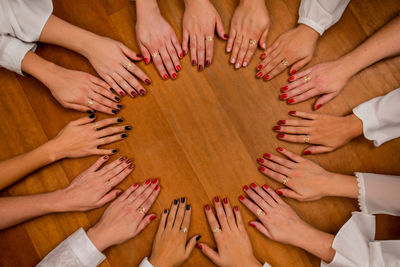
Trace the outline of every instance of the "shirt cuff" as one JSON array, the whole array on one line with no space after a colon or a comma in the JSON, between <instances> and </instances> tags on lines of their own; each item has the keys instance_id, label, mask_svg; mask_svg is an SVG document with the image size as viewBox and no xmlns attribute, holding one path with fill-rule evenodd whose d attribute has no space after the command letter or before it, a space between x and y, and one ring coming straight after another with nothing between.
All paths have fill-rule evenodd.
<instances>
[{"instance_id":1,"label":"shirt cuff","mask_svg":"<svg viewBox=\"0 0 400 267\"><path fill-rule=\"evenodd\" d=\"M298 20L298 24L302 24L306 25L310 27L316 31L321 35L323 34L325 30L321 25L314 21L310 19L304 17L300 17Z\"/></svg>"},{"instance_id":2,"label":"shirt cuff","mask_svg":"<svg viewBox=\"0 0 400 267\"><path fill-rule=\"evenodd\" d=\"M264 267L271 267L266 261L263 266Z\"/></svg>"},{"instance_id":3,"label":"shirt cuff","mask_svg":"<svg viewBox=\"0 0 400 267\"><path fill-rule=\"evenodd\" d=\"M387 136L382 132L384 131L377 131L376 129L380 124L380 123L374 112L371 109L370 104L372 100L369 101L364 103L363 103L356 107L352 110L354 115L358 117L362 122L363 128L363 134L365 138L369 140L374 142L375 147L381 146L380 145L385 142L381 142L378 140L386 140Z\"/></svg>"},{"instance_id":4,"label":"shirt cuff","mask_svg":"<svg viewBox=\"0 0 400 267\"><path fill-rule=\"evenodd\" d=\"M145 257L142 261L138 267L155 267L149 262L148 257Z\"/></svg>"},{"instance_id":5,"label":"shirt cuff","mask_svg":"<svg viewBox=\"0 0 400 267\"><path fill-rule=\"evenodd\" d=\"M354 173L357 179L357 185L359 190L358 193L358 202L361 212L368 214L367 203L366 205L365 187L364 178L362 173L355 172L357 173Z\"/></svg>"},{"instance_id":6,"label":"shirt cuff","mask_svg":"<svg viewBox=\"0 0 400 267\"><path fill-rule=\"evenodd\" d=\"M35 43L30 43L24 42L16 38L9 36L0 36L0 50L3 51L0 57L0 65L5 68L21 75L23 75L22 68L22 62L26 54L30 51L35 51L37 46Z\"/></svg>"}]
</instances>

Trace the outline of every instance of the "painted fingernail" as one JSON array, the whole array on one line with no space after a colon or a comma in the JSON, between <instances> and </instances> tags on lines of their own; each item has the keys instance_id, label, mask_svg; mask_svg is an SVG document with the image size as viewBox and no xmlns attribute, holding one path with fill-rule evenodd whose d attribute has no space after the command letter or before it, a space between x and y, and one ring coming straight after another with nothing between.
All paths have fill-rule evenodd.
<instances>
[{"instance_id":1,"label":"painted fingernail","mask_svg":"<svg viewBox=\"0 0 400 267\"><path fill-rule=\"evenodd\" d=\"M306 150L302 153L305 155L310 155L311 153L311 151L307 150Z\"/></svg>"},{"instance_id":2,"label":"painted fingernail","mask_svg":"<svg viewBox=\"0 0 400 267\"><path fill-rule=\"evenodd\" d=\"M155 178L152 183L155 184L159 181L157 180L159 179Z\"/></svg>"},{"instance_id":3,"label":"painted fingernail","mask_svg":"<svg viewBox=\"0 0 400 267\"><path fill-rule=\"evenodd\" d=\"M285 135L283 134L278 134L278 136L277 134L278 138L284 138Z\"/></svg>"},{"instance_id":4,"label":"painted fingernail","mask_svg":"<svg viewBox=\"0 0 400 267\"><path fill-rule=\"evenodd\" d=\"M261 64L257 66L257 69L260 70L262 69L263 65Z\"/></svg>"},{"instance_id":5,"label":"painted fingernail","mask_svg":"<svg viewBox=\"0 0 400 267\"><path fill-rule=\"evenodd\" d=\"M189 204L187 205L186 206L186 210L190 210L191 206Z\"/></svg>"},{"instance_id":6,"label":"painted fingernail","mask_svg":"<svg viewBox=\"0 0 400 267\"><path fill-rule=\"evenodd\" d=\"M259 169L261 171L265 171L265 168L262 166L260 166Z\"/></svg>"},{"instance_id":7,"label":"painted fingernail","mask_svg":"<svg viewBox=\"0 0 400 267\"><path fill-rule=\"evenodd\" d=\"M179 65L177 65L176 68L177 71L180 71L181 70L181 66Z\"/></svg>"},{"instance_id":8,"label":"painted fingernail","mask_svg":"<svg viewBox=\"0 0 400 267\"><path fill-rule=\"evenodd\" d=\"M91 119L95 118L96 115L94 114L90 114L92 115L89 115L90 120Z\"/></svg>"},{"instance_id":9,"label":"painted fingernail","mask_svg":"<svg viewBox=\"0 0 400 267\"><path fill-rule=\"evenodd\" d=\"M276 131L282 130L281 129L281 127L279 126L275 126L272 128Z\"/></svg>"},{"instance_id":10,"label":"painted fingernail","mask_svg":"<svg viewBox=\"0 0 400 267\"><path fill-rule=\"evenodd\" d=\"M120 100L120 98L118 97L114 97L115 100L119 102Z\"/></svg>"},{"instance_id":11,"label":"painted fingernail","mask_svg":"<svg viewBox=\"0 0 400 267\"><path fill-rule=\"evenodd\" d=\"M209 60L206 60L205 66L207 67L211 65L209 64L211 64Z\"/></svg>"},{"instance_id":12,"label":"painted fingernail","mask_svg":"<svg viewBox=\"0 0 400 267\"><path fill-rule=\"evenodd\" d=\"M125 96L125 93L122 91L121 91L118 93L122 96Z\"/></svg>"},{"instance_id":13,"label":"painted fingernail","mask_svg":"<svg viewBox=\"0 0 400 267\"><path fill-rule=\"evenodd\" d=\"M145 182L145 184L148 184L146 185L150 184L151 180L149 179L148 178Z\"/></svg>"},{"instance_id":14,"label":"painted fingernail","mask_svg":"<svg viewBox=\"0 0 400 267\"><path fill-rule=\"evenodd\" d=\"M152 84L151 83L151 80L149 79L145 79L145 83L148 85Z\"/></svg>"},{"instance_id":15,"label":"painted fingernail","mask_svg":"<svg viewBox=\"0 0 400 267\"><path fill-rule=\"evenodd\" d=\"M134 164L130 164L128 167L128 169L133 169L135 165Z\"/></svg>"},{"instance_id":16,"label":"painted fingernail","mask_svg":"<svg viewBox=\"0 0 400 267\"><path fill-rule=\"evenodd\" d=\"M255 224L253 222L249 222L249 225L253 227L255 227Z\"/></svg>"},{"instance_id":17,"label":"painted fingernail","mask_svg":"<svg viewBox=\"0 0 400 267\"><path fill-rule=\"evenodd\" d=\"M251 187L254 188L256 188L256 184L255 183L251 183Z\"/></svg>"},{"instance_id":18,"label":"painted fingernail","mask_svg":"<svg viewBox=\"0 0 400 267\"><path fill-rule=\"evenodd\" d=\"M152 221L157 217L155 215L151 215L150 217L150 221Z\"/></svg>"},{"instance_id":19,"label":"painted fingernail","mask_svg":"<svg viewBox=\"0 0 400 267\"><path fill-rule=\"evenodd\" d=\"M117 149L113 149L112 152L112 154L114 154L118 152L118 150Z\"/></svg>"},{"instance_id":20,"label":"painted fingernail","mask_svg":"<svg viewBox=\"0 0 400 267\"><path fill-rule=\"evenodd\" d=\"M193 66L197 65L197 61L196 60L192 60L192 64Z\"/></svg>"},{"instance_id":21,"label":"painted fingernail","mask_svg":"<svg viewBox=\"0 0 400 267\"><path fill-rule=\"evenodd\" d=\"M144 59L145 64L149 64L150 60L147 58Z\"/></svg>"},{"instance_id":22,"label":"painted fingernail","mask_svg":"<svg viewBox=\"0 0 400 267\"><path fill-rule=\"evenodd\" d=\"M290 75L294 75L296 72L296 70L292 70L290 73Z\"/></svg>"},{"instance_id":23,"label":"painted fingernail","mask_svg":"<svg viewBox=\"0 0 400 267\"><path fill-rule=\"evenodd\" d=\"M201 250L202 250L202 245L200 244L196 244L196 247Z\"/></svg>"},{"instance_id":24,"label":"painted fingernail","mask_svg":"<svg viewBox=\"0 0 400 267\"><path fill-rule=\"evenodd\" d=\"M94 112L91 110L87 110L85 111L89 114L93 114Z\"/></svg>"},{"instance_id":25,"label":"painted fingernail","mask_svg":"<svg viewBox=\"0 0 400 267\"><path fill-rule=\"evenodd\" d=\"M132 97L136 97L137 95L138 94L134 91L133 91L130 93Z\"/></svg>"},{"instance_id":26,"label":"painted fingernail","mask_svg":"<svg viewBox=\"0 0 400 267\"><path fill-rule=\"evenodd\" d=\"M226 39L230 37L226 34L224 34L224 38L226 38Z\"/></svg>"},{"instance_id":27,"label":"painted fingernail","mask_svg":"<svg viewBox=\"0 0 400 267\"><path fill-rule=\"evenodd\" d=\"M245 67L249 64L245 61L244 61L242 66Z\"/></svg>"},{"instance_id":28,"label":"painted fingernail","mask_svg":"<svg viewBox=\"0 0 400 267\"><path fill-rule=\"evenodd\" d=\"M294 80L294 76L290 76L292 77L289 77L289 81L293 81Z\"/></svg>"},{"instance_id":29,"label":"painted fingernail","mask_svg":"<svg viewBox=\"0 0 400 267\"><path fill-rule=\"evenodd\" d=\"M205 205L205 208L207 211L210 210L210 206L208 205L209 204Z\"/></svg>"},{"instance_id":30,"label":"painted fingernail","mask_svg":"<svg viewBox=\"0 0 400 267\"><path fill-rule=\"evenodd\" d=\"M127 137L127 133L126 135L125 133L121 135L121 138L126 138Z\"/></svg>"},{"instance_id":31,"label":"painted fingernail","mask_svg":"<svg viewBox=\"0 0 400 267\"><path fill-rule=\"evenodd\" d=\"M202 71L204 69L203 65L199 65L198 67L198 71Z\"/></svg>"},{"instance_id":32,"label":"painted fingernail","mask_svg":"<svg viewBox=\"0 0 400 267\"><path fill-rule=\"evenodd\" d=\"M269 80L269 75L265 75L264 78L264 80Z\"/></svg>"},{"instance_id":33,"label":"painted fingernail","mask_svg":"<svg viewBox=\"0 0 400 267\"><path fill-rule=\"evenodd\" d=\"M295 115L296 113L296 111L289 111L290 116L291 115Z\"/></svg>"},{"instance_id":34,"label":"painted fingernail","mask_svg":"<svg viewBox=\"0 0 400 267\"><path fill-rule=\"evenodd\" d=\"M163 77L164 80L168 79L168 75L166 74L164 74Z\"/></svg>"},{"instance_id":35,"label":"painted fingernail","mask_svg":"<svg viewBox=\"0 0 400 267\"><path fill-rule=\"evenodd\" d=\"M160 187L161 186L157 185L154 190L155 191L157 191Z\"/></svg>"},{"instance_id":36,"label":"painted fingernail","mask_svg":"<svg viewBox=\"0 0 400 267\"><path fill-rule=\"evenodd\" d=\"M173 80L174 79L175 80L177 78L177 74L175 73L174 72L171 76Z\"/></svg>"},{"instance_id":37,"label":"painted fingernail","mask_svg":"<svg viewBox=\"0 0 400 267\"><path fill-rule=\"evenodd\" d=\"M260 78L264 75L263 74L262 72L258 72L256 76L259 78Z\"/></svg>"},{"instance_id":38,"label":"painted fingernail","mask_svg":"<svg viewBox=\"0 0 400 267\"><path fill-rule=\"evenodd\" d=\"M135 183L133 186L134 188L138 186L138 183Z\"/></svg>"},{"instance_id":39,"label":"painted fingernail","mask_svg":"<svg viewBox=\"0 0 400 267\"><path fill-rule=\"evenodd\" d=\"M294 99L293 100L292 98L288 100L287 103L290 104L294 103L295 102Z\"/></svg>"},{"instance_id":40,"label":"painted fingernail","mask_svg":"<svg viewBox=\"0 0 400 267\"><path fill-rule=\"evenodd\" d=\"M178 57L182 59L183 58L183 54L181 52L179 55L180 56Z\"/></svg>"},{"instance_id":41,"label":"painted fingernail","mask_svg":"<svg viewBox=\"0 0 400 267\"><path fill-rule=\"evenodd\" d=\"M249 190L249 188L246 184L243 188L245 191Z\"/></svg>"},{"instance_id":42,"label":"painted fingernail","mask_svg":"<svg viewBox=\"0 0 400 267\"><path fill-rule=\"evenodd\" d=\"M226 50L226 52L230 53L231 52L231 48L227 47Z\"/></svg>"},{"instance_id":43,"label":"painted fingernail","mask_svg":"<svg viewBox=\"0 0 400 267\"><path fill-rule=\"evenodd\" d=\"M261 55L261 59L265 59L266 55L266 53L264 53Z\"/></svg>"},{"instance_id":44,"label":"painted fingernail","mask_svg":"<svg viewBox=\"0 0 400 267\"><path fill-rule=\"evenodd\" d=\"M285 125L286 124L286 120L279 120L278 123L280 125Z\"/></svg>"},{"instance_id":45,"label":"painted fingernail","mask_svg":"<svg viewBox=\"0 0 400 267\"><path fill-rule=\"evenodd\" d=\"M279 195L283 195L283 194L280 190L276 190L276 193Z\"/></svg>"},{"instance_id":46,"label":"painted fingernail","mask_svg":"<svg viewBox=\"0 0 400 267\"><path fill-rule=\"evenodd\" d=\"M123 118L118 118L117 121L119 123L123 122L124 121Z\"/></svg>"},{"instance_id":47,"label":"painted fingernail","mask_svg":"<svg viewBox=\"0 0 400 267\"><path fill-rule=\"evenodd\" d=\"M315 110L317 110L323 105L319 104L315 107Z\"/></svg>"},{"instance_id":48,"label":"painted fingernail","mask_svg":"<svg viewBox=\"0 0 400 267\"><path fill-rule=\"evenodd\" d=\"M224 198L223 201L224 204L228 204L228 199L226 198Z\"/></svg>"},{"instance_id":49,"label":"painted fingernail","mask_svg":"<svg viewBox=\"0 0 400 267\"><path fill-rule=\"evenodd\" d=\"M183 197L180 199L181 203L184 203L185 202L185 198Z\"/></svg>"},{"instance_id":50,"label":"painted fingernail","mask_svg":"<svg viewBox=\"0 0 400 267\"><path fill-rule=\"evenodd\" d=\"M280 99L282 99L282 100L286 98L287 96L287 94L282 94L281 96L280 94Z\"/></svg>"},{"instance_id":51,"label":"painted fingernail","mask_svg":"<svg viewBox=\"0 0 400 267\"><path fill-rule=\"evenodd\" d=\"M236 212L240 210L239 209L236 205L234 208L234 209Z\"/></svg>"},{"instance_id":52,"label":"painted fingernail","mask_svg":"<svg viewBox=\"0 0 400 267\"><path fill-rule=\"evenodd\" d=\"M141 89L140 92L141 95L144 96L146 95L146 91L143 89Z\"/></svg>"},{"instance_id":53,"label":"painted fingernail","mask_svg":"<svg viewBox=\"0 0 400 267\"><path fill-rule=\"evenodd\" d=\"M119 159L121 162L126 160L126 157L122 157Z\"/></svg>"},{"instance_id":54,"label":"painted fingernail","mask_svg":"<svg viewBox=\"0 0 400 267\"><path fill-rule=\"evenodd\" d=\"M257 160L260 164L264 163L264 159L260 158L257 159Z\"/></svg>"},{"instance_id":55,"label":"painted fingernail","mask_svg":"<svg viewBox=\"0 0 400 267\"><path fill-rule=\"evenodd\" d=\"M269 187L268 186L264 184L263 187L264 189L268 189Z\"/></svg>"},{"instance_id":56,"label":"painted fingernail","mask_svg":"<svg viewBox=\"0 0 400 267\"><path fill-rule=\"evenodd\" d=\"M173 201L174 206L175 205L177 205L179 201L176 199Z\"/></svg>"},{"instance_id":57,"label":"painted fingernail","mask_svg":"<svg viewBox=\"0 0 400 267\"><path fill-rule=\"evenodd\" d=\"M109 159L109 157L110 156L106 155L102 158L105 160Z\"/></svg>"},{"instance_id":58,"label":"painted fingernail","mask_svg":"<svg viewBox=\"0 0 400 267\"><path fill-rule=\"evenodd\" d=\"M281 91L284 92L288 90L288 86L285 86L281 88Z\"/></svg>"},{"instance_id":59,"label":"painted fingernail","mask_svg":"<svg viewBox=\"0 0 400 267\"><path fill-rule=\"evenodd\" d=\"M217 203L219 203L219 197L217 195L215 198L214 196L214 201Z\"/></svg>"},{"instance_id":60,"label":"painted fingernail","mask_svg":"<svg viewBox=\"0 0 400 267\"><path fill-rule=\"evenodd\" d=\"M112 110L113 115L114 114L116 114L120 111L116 110Z\"/></svg>"},{"instance_id":61,"label":"painted fingernail","mask_svg":"<svg viewBox=\"0 0 400 267\"><path fill-rule=\"evenodd\" d=\"M133 162L131 161L133 160L129 159L124 163L129 164Z\"/></svg>"},{"instance_id":62,"label":"painted fingernail","mask_svg":"<svg viewBox=\"0 0 400 267\"><path fill-rule=\"evenodd\" d=\"M184 57L187 53L184 49L183 52Z\"/></svg>"},{"instance_id":63,"label":"painted fingernail","mask_svg":"<svg viewBox=\"0 0 400 267\"><path fill-rule=\"evenodd\" d=\"M282 147L278 147L277 150L282 152L283 150L283 148Z\"/></svg>"},{"instance_id":64,"label":"painted fingernail","mask_svg":"<svg viewBox=\"0 0 400 267\"><path fill-rule=\"evenodd\" d=\"M169 211L166 209L162 212L165 214Z\"/></svg>"},{"instance_id":65,"label":"painted fingernail","mask_svg":"<svg viewBox=\"0 0 400 267\"><path fill-rule=\"evenodd\" d=\"M241 195L240 194L239 198L242 202L245 198Z\"/></svg>"},{"instance_id":66,"label":"painted fingernail","mask_svg":"<svg viewBox=\"0 0 400 267\"><path fill-rule=\"evenodd\" d=\"M109 88L109 89L112 93L116 93L116 92L113 88Z\"/></svg>"},{"instance_id":67,"label":"painted fingernail","mask_svg":"<svg viewBox=\"0 0 400 267\"><path fill-rule=\"evenodd\" d=\"M131 126L125 126L124 130L125 129L127 131L131 130Z\"/></svg>"},{"instance_id":68,"label":"painted fingernail","mask_svg":"<svg viewBox=\"0 0 400 267\"><path fill-rule=\"evenodd\" d=\"M236 60L235 58L231 58L230 63L233 64L237 61Z\"/></svg>"},{"instance_id":69,"label":"painted fingernail","mask_svg":"<svg viewBox=\"0 0 400 267\"><path fill-rule=\"evenodd\" d=\"M263 156L266 158L270 158L271 156L271 154L267 153L266 152Z\"/></svg>"},{"instance_id":70,"label":"painted fingernail","mask_svg":"<svg viewBox=\"0 0 400 267\"><path fill-rule=\"evenodd\" d=\"M123 106L119 104L117 104L117 108L122 109Z\"/></svg>"},{"instance_id":71,"label":"painted fingernail","mask_svg":"<svg viewBox=\"0 0 400 267\"><path fill-rule=\"evenodd\" d=\"M235 65L236 70L237 69L241 67L241 63L239 62L238 61Z\"/></svg>"},{"instance_id":72,"label":"painted fingernail","mask_svg":"<svg viewBox=\"0 0 400 267\"><path fill-rule=\"evenodd\" d=\"M196 241L199 241L200 240L202 236L200 235L199 235L196 237Z\"/></svg>"}]
</instances>

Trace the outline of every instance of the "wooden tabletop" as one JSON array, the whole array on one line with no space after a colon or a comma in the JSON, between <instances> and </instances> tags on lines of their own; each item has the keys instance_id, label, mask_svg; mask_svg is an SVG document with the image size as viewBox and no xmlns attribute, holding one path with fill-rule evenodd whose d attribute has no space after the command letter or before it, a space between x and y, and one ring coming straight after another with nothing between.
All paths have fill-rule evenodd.
<instances>
[{"instance_id":1,"label":"wooden tabletop","mask_svg":"<svg viewBox=\"0 0 400 267\"><path fill-rule=\"evenodd\" d=\"M120 151L113 159L123 154L134 159L137 169L118 187L124 189L134 182L160 176L162 190L151 211L159 214L174 198L185 196L193 207L192 222L189 234L201 234L203 242L215 245L203 211L203 205L210 202L214 196L226 197L240 208L246 222L255 218L237 200L243 185L253 182L261 184L265 183L275 188L280 185L257 172L256 158L266 152L274 152L277 146L283 146L300 154L305 146L278 141L272 129L278 120L288 118L288 110L312 111L313 99L291 107L278 99L279 91L289 77L287 71L268 82L255 79L255 71L261 51L257 51L256 57L247 68L236 70L228 63L229 55L225 53L225 42L216 39L213 64L201 73L191 66L190 57L186 56L182 61L182 69L177 80L162 81L153 65L138 64L153 80L147 96L134 99L126 97L121 101L124 106L120 114L133 128L127 139L109 147L117 147ZM45 86L31 77L23 77L1 68L0 76L0 159L5 159L34 148L55 136L69 121L85 116L81 113L64 109L53 98ZM105 208L92 211L48 215L0 232L0 266L33 266L63 240L80 227L87 229L98 220ZM350 51L400 12L399 0L366 1L352 0L340 21L321 37L314 58L308 66L337 58ZM54 0L54 14L78 26L123 42L138 52L135 40L135 3L127 0L92 0L76 1ZM308 157L330 171L350 174L355 171L394 174L400 175L400 140L391 141L377 148L365 138L358 138L339 150L328 154ZM340 115L348 114L357 105L374 97L386 94L400 85L400 56L382 61L357 74L338 97L316 112ZM2 195L23 195L50 191L67 186L72 179L92 164L97 157L80 159L67 159L43 168L3 191ZM357 208L357 201L341 198L326 198L319 201L304 203L285 199L306 221L318 228L335 234ZM269 240L249 226L246 226L257 257L262 262L267 261L273 266L318 266L320 260L300 249ZM149 252L158 223L157 219L142 233L134 239L105 251L107 258L101 266L136 266ZM268 39L269 45L282 33L296 25L300 0L267 1L272 23ZM64 67L95 73L84 57L59 47L39 44L38 54ZM183 0L158 0L162 13L176 31L180 41L184 6ZM379 216L377 237L385 239L400 238L400 220L389 216ZM227 30L238 0L213 0ZM184 266L212 266L211 262L196 249ZM98 120L110 116L98 113Z\"/></svg>"}]
</instances>

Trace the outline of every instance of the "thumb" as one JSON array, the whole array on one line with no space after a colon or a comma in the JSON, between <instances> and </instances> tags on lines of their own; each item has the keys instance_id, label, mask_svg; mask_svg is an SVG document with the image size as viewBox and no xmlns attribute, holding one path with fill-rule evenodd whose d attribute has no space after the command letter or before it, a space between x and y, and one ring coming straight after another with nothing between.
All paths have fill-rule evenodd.
<instances>
[{"instance_id":1,"label":"thumb","mask_svg":"<svg viewBox=\"0 0 400 267\"><path fill-rule=\"evenodd\" d=\"M310 62L312 58L311 56L308 56L298 61L294 64L291 66L290 71L290 75L294 75L294 74L308 63Z\"/></svg>"},{"instance_id":2,"label":"thumb","mask_svg":"<svg viewBox=\"0 0 400 267\"><path fill-rule=\"evenodd\" d=\"M250 220L249 225L255 228L267 237L271 239L272 239L272 236L271 235L264 225L258 221L251 221Z\"/></svg>"},{"instance_id":3,"label":"thumb","mask_svg":"<svg viewBox=\"0 0 400 267\"><path fill-rule=\"evenodd\" d=\"M339 93L337 92L333 92L335 93L330 93L323 95L317 99L317 100L314 105L314 110L318 110L321 106L327 103L335 97Z\"/></svg>"},{"instance_id":4,"label":"thumb","mask_svg":"<svg viewBox=\"0 0 400 267\"><path fill-rule=\"evenodd\" d=\"M192 237L189 241L186 246L185 253L186 258L188 258L192 252L193 248L196 246L197 242L201 237L201 235L196 235Z\"/></svg>"},{"instance_id":5,"label":"thumb","mask_svg":"<svg viewBox=\"0 0 400 267\"><path fill-rule=\"evenodd\" d=\"M220 264L221 262L220 257L216 251L212 249L207 245L203 243L198 243L196 246L197 248L201 250L203 254L209 258L213 263L219 266L222 264Z\"/></svg>"},{"instance_id":6,"label":"thumb","mask_svg":"<svg viewBox=\"0 0 400 267\"><path fill-rule=\"evenodd\" d=\"M132 60L135 61L139 61L143 59L143 56L136 53L126 46L124 44L120 43L119 44L119 45L124 54Z\"/></svg>"},{"instance_id":7,"label":"thumb","mask_svg":"<svg viewBox=\"0 0 400 267\"><path fill-rule=\"evenodd\" d=\"M100 207L113 200L122 193L122 190L116 189L114 189L101 198L98 202L98 203Z\"/></svg>"},{"instance_id":8,"label":"thumb","mask_svg":"<svg viewBox=\"0 0 400 267\"><path fill-rule=\"evenodd\" d=\"M151 60L151 56L149 52L146 48L146 47L141 44L139 44L139 47L144 58L145 64L149 64Z\"/></svg>"},{"instance_id":9,"label":"thumb","mask_svg":"<svg viewBox=\"0 0 400 267\"><path fill-rule=\"evenodd\" d=\"M219 15L218 15L216 19L216 30L218 35L221 39L226 40L228 39L228 37L224 29L224 27L221 19Z\"/></svg>"},{"instance_id":10,"label":"thumb","mask_svg":"<svg viewBox=\"0 0 400 267\"><path fill-rule=\"evenodd\" d=\"M263 49L266 49L266 41L269 30L269 26L263 33L260 38L259 42L259 46Z\"/></svg>"},{"instance_id":11,"label":"thumb","mask_svg":"<svg viewBox=\"0 0 400 267\"><path fill-rule=\"evenodd\" d=\"M303 152L304 155L315 154L324 153L333 151L333 148L321 145L319 146L311 146L305 149Z\"/></svg>"},{"instance_id":12,"label":"thumb","mask_svg":"<svg viewBox=\"0 0 400 267\"><path fill-rule=\"evenodd\" d=\"M277 189L276 192L278 195L283 196L290 198L292 198L301 201L302 197L303 196L294 191L290 189L286 188L281 188L283 189Z\"/></svg>"}]
</instances>

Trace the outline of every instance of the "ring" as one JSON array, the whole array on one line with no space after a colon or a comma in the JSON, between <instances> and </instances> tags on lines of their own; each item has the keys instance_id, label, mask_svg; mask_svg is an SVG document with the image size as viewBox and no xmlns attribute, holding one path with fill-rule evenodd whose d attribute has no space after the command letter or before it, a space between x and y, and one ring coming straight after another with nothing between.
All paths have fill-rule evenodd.
<instances>
[{"instance_id":1,"label":"ring","mask_svg":"<svg viewBox=\"0 0 400 267\"><path fill-rule=\"evenodd\" d=\"M309 137L310 136L306 135L304 137L304 143L309 143L310 141Z\"/></svg>"},{"instance_id":2,"label":"ring","mask_svg":"<svg viewBox=\"0 0 400 267\"><path fill-rule=\"evenodd\" d=\"M188 231L189 230L185 227L183 228L182 229L181 227L180 232L187 233Z\"/></svg>"},{"instance_id":3,"label":"ring","mask_svg":"<svg viewBox=\"0 0 400 267\"><path fill-rule=\"evenodd\" d=\"M112 180L108 180L106 183L106 185L112 187L114 183L113 182Z\"/></svg>"},{"instance_id":4,"label":"ring","mask_svg":"<svg viewBox=\"0 0 400 267\"><path fill-rule=\"evenodd\" d=\"M283 59L281 62L282 65L286 66L290 63L285 59Z\"/></svg>"},{"instance_id":5,"label":"ring","mask_svg":"<svg viewBox=\"0 0 400 267\"><path fill-rule=\"evenodd\" d=\"M132 63L130 62L126 64L124 64L124 68L127 69L131 67L132 67Z\"/></svg>"},{"instance_id":6,"label":"ring","mask_svg":"<svg viewBox=\"0 0 400 267\"><path fill-rule=\"evenodd\" d=\"M305 82L309 82L311 80L311 76L310 75L306 75L304 78Z\"/></svg>"},{"instance_id":7,"label":"ring","mask_svg":"<svg viewBox=\"0 0 400 267\"><path fill-rule=\"evenodd\" d=\"M213 41L214 37L213 39L213 36L207 36L206 39L206 41Z\"/></svg>"},{"instance_id":8,"label":"ring","mask_svg":"<svg viewBox=\"0 0 400 267\"><path fill-rule=\"evenodd\" d=\"M94 103L92 99L90 99L87 101L88 105L89 106L94 104Z\"/></svg>"},{"instance_id":9,"label":"ring","mask_svg":"<svg viewBox=\"0 0 400 267\"><path fill-rule=\"evenodd\" d=\"M212 231L215 233L221 232L221 229L218 227L214 228Z\"/></svg>"},{"instance_id":10,"label":"ring","mask_svg":"<svg viewBox=\"0 0 400 267\"><path fill-rule=\"evenodd\" d=\"M154 58L155 58L159 56L159 52L157 50L156 52L154 52L150 55Z\"/></svg>"},{"instance_id":11,"label":"ring","mask_svg":"<svg viewBox=\"0 0 400 267\"><path fill-rule=\"evenodd\" d=\"M282 182L283 185L285 185L289 182L288 181L285 177Z\"/></svg>"},{"instance_id":12,"label":"ring","mask_svg":"<svg viewBox=\"0 0 400 267\"><path fill-rule=\"evenodd\" d=\"M249 42L250 46L254 46L257 45L257 41L255 40L250 40Z\"/></svg>"},{"instance_id":13,"label":"ring","mask_svg":"<svg viewBox=\"0 0 400 267\"><path fill-rule=\"evenodd\" d=\"M260 216L264 214L264 212L260 209L259 208L256 212L258 216Z\"/></svg>"},{"instance_id":14,"label":"ring","mask_svg":"<svg viewBox=\"0 0 400 267\"><path fill-rule=\"evenodd\" d=\"M98 126L98 124L96 123L94 123L93 128L97 130Z\"/></svg>"},{"instance_id":15,"label":"ring","mask_svg":"<svg viewBox=\"0 0 400 267\"><path fill-rule=\"evenodd\" d=\"M141 206L138 210L139 213L144 214L146 213L146 209L142 207Z\"/></svg>"}]
</instances>

